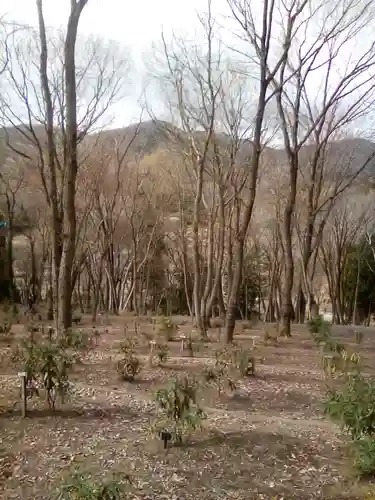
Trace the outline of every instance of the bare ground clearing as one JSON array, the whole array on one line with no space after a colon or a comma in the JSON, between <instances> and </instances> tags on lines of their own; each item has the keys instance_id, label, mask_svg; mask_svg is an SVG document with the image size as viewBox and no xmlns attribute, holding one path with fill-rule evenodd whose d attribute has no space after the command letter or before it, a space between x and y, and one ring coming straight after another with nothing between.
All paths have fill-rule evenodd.
<instances>
[{"instance_id":1,"label":"bare ground clearing","mask_svg":"<svg viewBox=\"0 0 375 500\"><path fill-rule=\"evenodd\" d=\"M156 389L165 385L172 377L187 373L199 374L204 366L213 362L212 353L218 346L217 342L207 343L193 358L181 357L179 342L169 342L171 358L161 367L145 367L133 383L119 382L115 368L124 322L132 332L134 318L116 318L101 337L98 348L86 355L83 364L75 368L73 393L69 401L52 416L46 409L44 402L32 401L29 419L21 420L15 403L19 395L17 369L9 364L9 346L2 344L0 406L1 446L0 467L1 498L5 500L18 499L51 500L58 485L77 467L93 474L105 476L112 472L131 475L133 481L129 489L129 499L208 500L232 499L245 500L259 499L298 500L319 499L332 500L364 498L371 485L356 484L351 475L344 442L338 431L322 414L321 402L325 385L319 366L319 356L304 327L295 328L293 338L282 341L279 347L259 346L259 355L265 362L257 366L257 378L242 379L234 393L218 396L214 389L204 388L200 396L208 417L202 433L195 434L185 445L163 451L161 442L152 436L149 429L156 413L152 397ZM366 370L374 372L373 353L375 346L375 331L366 329L365 343L359 350L366 360ZM250 335L262 336L262 330L237 335L237 341L244 346L251 344ZM139 330L152 334L152 324L139 322ZM345 341L354 344L353 337L346 332ZM146 357L147 351L146 347L139 349L139 354ZM216 340L217 331L213 329L210 336Z\"/></svg>"}]
</instances>

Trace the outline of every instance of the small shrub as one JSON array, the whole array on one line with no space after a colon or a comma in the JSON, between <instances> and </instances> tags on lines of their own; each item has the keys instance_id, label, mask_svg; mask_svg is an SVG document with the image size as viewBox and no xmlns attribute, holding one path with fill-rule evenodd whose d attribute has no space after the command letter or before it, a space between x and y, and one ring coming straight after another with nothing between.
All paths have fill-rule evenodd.
<instances>
[{"instance_id":1,"label":"small shrub","mask_svg":"<svg viewBox=\"0 0 375 500\"><path fill-rule=\"evenodd\" d=\"M134 339L128 336L126 336L122 341L120 344L120 348L121 352L125 355L133 354L135 350L136 346L136 343Z\"/></svg>"},{"instance_id":2,"label":"small shrub","mask_svg":"<svg viewBox=\"0 0 375 500\"><path fill-rule=\"evenodd\" d=\"M40 347L39 351L40 361L39 372L43 382L44 387L46 391L48 405L53 410L55 410L56 399L59 397L63 405L70 388L69 379L69 370L73 364L73 359L57 345L51 344L45 344Z\"/></svg>"},{"instance_id":3,"label":"small shrub","mask_svg":"<svg viewBox=\"0 0 375 500\"><path fill-rule=\"evenodd\" d=\"M157 344L156 347L156 354L159 364L165 363L167 361L169 354L169 349L167 344Z\"/></svg>"},{"instance_id":4,"label":"small shrub","mask_svg":"<svg viewBox=\"0 0 375 500\"><path fill-rule=\"evenodd\" d=\"M12 326L16 321L18 313L15 305L9 304L8 302L4 302L1 306L0 319L0 335L6 337L11 334Z\"/></svg>"},{"instance_id":5,"label":"small shrub","mask_svg":"<svg viewBox=\"0 0 375 500\"><path fill-rule=\"evenodd\" d=\"M236 353L236 364L240 373L240 375L244 377L255 376L255 355L254 351L247 350L243 350L239 349Z\"/></svg>"},{"instance_id":6,"label":"small shrub","mask_svg":"<svg viewBox=\"0 0 375 500\"><path fill-rule=\"evenodd\" d=\"M174 333L175 329L175 325L172 322L171 318L166 317L162 315L159 319L157 333L160 336L164 337L165 341L169 341L173 340Z\"/></svg>"},{"instance_id":7,"label":"small shrub","mask_svg":"<svg viewBox=\"0 0 375 500\"><path fill-rule=\"evenodd\" d=\"M275 330L266 330L264 334L264 345L271 345L276 347L279 343L278 336L278 332Z\"/></svg>"},{"instance_id":8,"label":"small shrub","mask_svg":"<svg viewBox=\"0 0 375 500\"><path fill-rule=\"evenodd\" d=\"M173 442L177 443L181 443L184 435L201 427L205 415L203 411L197 403L197 393L198 385L196 381L188 377L181 379L174 379L168 387L158 390L155 396L155 400L159 407L160 413L160 418L155 427L156 432L166 431L171 434Z\"/></svg>"},{"instance_id":9,"label":"small shrub","mask_svg":"<svg viewBox=\"0 0 375 500\"><path fill-rule=\"evenodd\" d=\"M371 437L367 437L354 442L355 459L354 457L354 466L359 475L364 476L373 476L375 473L375 440Z\"/></svg>"},{"instance_id":10,"label":"small shrub","mask_svg":"<svg viewBox=\"0 0 375 500\"><path fill-rule=\"evenodd\" d=\"M91 341L95 341L94 342L97 347L100 337L100 332L97 328L93 327L92 330L91 337ZM107 331L106 332L107 334Z\"/></svg>"},{"instance_id":11,"label":"small shrub","mask_svg":"<svg viewBox=\"0 0 375 500\"><path fill-rule=\"evenodd\" d=\"M74 311L72 315L72 320L73 324L77 325L81 323L82 319L82 314L78 311Z\"/></svg>"},{"instance_id":12,"label":"small shrub","mask_svg":"<svg viewBox=\"0 0 375 500\"><path fill-rule=\"evenodd\" d=\"M317 345L324 343L324 344L331 340L330 328L330 324L324 320L322 316L318 316L310 320L309 320L307 324L313 339Z\"/></svg>"},{"instance_id":13,"label":"small shrub","mask_svg":"<svg viewBox=\"0 0 375 500\"><path fill-rule=\"evenodd\" d=\"M215 351L215 367L210 367L204 370L204 378L207 383L215 383L219 397L226 386L231 391L236 389L237 370L236 361L236 349L230 346L224 346Z\"/></svg>"},{"instance_id":14,"label":"small shrub","mask_svg":"<svg viewBox=\"0 0 375 500\"><path fill-rule=\"evenodd\" d=\"M39 324L34 322L30 322L27 327L27 331L31 334L35 334L43 332L42 331L42 329Z\"/></svg>"},{"instance_id":15,"label":"small shrub","mask_svg":"<svg viewBox=\"0 0 375 500\"><path fill-rule=\"evenodd\" d=\"M364 437L372 437L375 433L375 381L359 374L349 377L340 389L329 389L325 404L325 412L330 418L339 423L343 430L351 435L353 440L358 440Z\"/></svg>"},{"instance_id":16,"label":"small shrub","mask_svg":"<svg viewBox=\"0 0 375 500\"><path fill-rule=\"evenodd\" d=\"M213 367L208 367L204 368L203 375L204 380L209 384L214 384L216 387L218 396L220 396L225 388L227 387L230 391L234 391L236 388L236 383L235 381L228 372L228 370L222 366L217 366Z\"/></svg>"},{"instance_id":17,"label":"small shrub","mask_svg":"<svg viewBox=\"0 0 375 500\"><path fill-rule=\"evenodd\" d=\"M10 334L12 327L12 323L10 322L5 321L1 324L0 325L0 335L2 335L6 336Z\"/></svg>"},{"instance_id":18,"label":"small shrub","mask_svg":"<svg viewBox=\"0 0 375 500\"><path fill-rule=\"evenodd\" d=\"M76 359L60 344L45 336L43 336L40 328L38 332L31 331L26 338L23 338L17 348L12 351L12 361L20 364L24 372L26 372L26 387L28 396L41 395L40 389L44 389L48 405L54 411L57 399L63 404L69 392L70 387L69 380L69 373Z\"/></svg>"},{"instance_id":19,"label":"small shrub","mask_svg":"<svg viewBox=\"0 0 375 500\"><path fill-rule=\"evenodd\" d=\"M116 364L117 371L121 379L125 381L132 382L136 375L140 373L142 366L138 357L131 353L129 353L122 359Z\"/></svg>"},{"instance_id":20,"label":"small shrub","mask_svg":"<svg viewBox=\"0 0 375 500\"><path fill-rule=\"evenodd\" d=\"M79 351L87 350L92 347L92 339L90 333L86 331L82 330L76 330L69 328L63 334L59 339L59 343L63 348L67 349L71 349Z\"/></svg>"},{"instance_id":21,"label":"small shrub","mask_svg":"<svg viewBox=\"0 0 375 500\"><path fill-rule=\"evenodd\" d=\"M91 477L85 477L77 472L63 486L58 493L57 500L119 500L123 498L124 490L124 486L122 482L114 479L99 483L93 483Z\"/></svg>"}]
</instances>

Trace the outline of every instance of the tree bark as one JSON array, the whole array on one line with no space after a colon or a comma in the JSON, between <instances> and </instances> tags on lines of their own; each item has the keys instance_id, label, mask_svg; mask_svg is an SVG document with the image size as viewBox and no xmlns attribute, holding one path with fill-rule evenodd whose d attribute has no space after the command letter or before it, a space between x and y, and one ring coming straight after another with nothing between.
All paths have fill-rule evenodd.
<instances>
[{"instance_id":1,"label":"tree bark","mask_svg":"<svg viewBox=\"0 0 375 500\"><path fill-rule=\"evenodd\" d=\"M71 0L71 10L68 22L64 48L64 65L66 112L66 159L63 195L63 209L64 213L63 228L63 247L59 277L59 327L66 329L72 326L72 272L74 260L76 241L76 211L75 207L76 183L78 169L77 146L77 111L76 78L75 50L79 20L82 12L88 0Z\"/></svg>"},{"instance_id":2,"label":"tree bark","mask_svg":"<svg viewBox=\"0 0 375 500\"><path fill-rule=\"evenodd\" d=\"M58 310L59 286L59 277L62 254L62 216L58 196L55 154L54 131L54 118L53 105L47 70L48 62L48 51L46 31L43 12L43 0L37 0L37 4L40 44L41 45L40 60L40 76L43 98L45 106L45 121L47 140L47 147L49 178L49 184L48 201L51 212L52 226L52 274L53 285L52 296L56 326L58 327L59 323Z\"/></svg>"}]
</instances>

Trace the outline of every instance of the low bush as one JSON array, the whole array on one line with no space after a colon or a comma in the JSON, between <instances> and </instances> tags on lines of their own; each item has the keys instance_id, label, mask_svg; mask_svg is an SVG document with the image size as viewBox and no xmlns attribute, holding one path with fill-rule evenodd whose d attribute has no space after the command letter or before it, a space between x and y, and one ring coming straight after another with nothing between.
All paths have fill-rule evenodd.
<instances>
[{"instance_id":1,"label":"low bush","mask_svg":"<svg viewBox=\"0 0 375 500\"><path fill-rule=\"evenodd\" d=\"M197 403L197 396L198 384L196 380L185 376L183 379L176 379L172 381L168 387L158 390L155 396L155 400L159 408L159 418L154 427L154 431L160 434L160 432L169 432L174 443L182 443L183 436L197 429L201 428L202 422L206 418L204 413Z\"/></svg>"},{"instance_id":2,"label":"low bush","mask_svg":"<svg viewBox=\"0 0 375 500\"><path fill-rule=\"evenodd\" d=\"M316 317L308 323L310 332L316 344L320 347L321 353L321 361L324 372L330 377L337 375L341 377L346 377L349 372L358 372L360 361L360 356L355 352L350 352L343 344L332 337L329 324L320 317Z\"/></svg>"},{"instance_id":3,"label":"low bush","mask_svg":"<svg viewBox=\"0 0 375 500\"><path fill-rule=\"evenodd\" d=\"M333 368L339 370L342 377L342 382L339 386L329 387L324 403L325 414L340 425L341 429L351 437L354 450L354 466L359 475L375 475L375 379L362 375L359 355L354 352L350 353L342 344L332 340L329 327L323 325L322 329L324 333L323 350L330 352L331 362L335 363Z\"/></svg>"},{"instance_id":4,"label":"low bush","mask_svg":"<svg viewBox=\"0 0 375 500\"><path fill-rule=\"evenodd\" d=\"M375 440L370 437L366 437L354 442L354 451L355 455L354 460L354 467L360 476L374 476L375 472Z\"/></svg>"},{"instance_id":5,"label":"low bush","mask_svg":"<svg viewBox=\"0 0 375 500\"><path fill-rule=\"evenodd\" d=\"M334 421L338 422L343 430L351 435L353 440L358 440L364 437L370 436L374 436L375 432L375 381L359 374L348 377L345 383L338 389L333 388L329 389L325 403L325 413L329 415Z\"/></svg>"},{"instance_id":6,"label":"low bush","mask_svg":"<svg viewBox=\"0 0 375 500\"><path fill-rule=\"evenodd\" d=\"M137 345L135 340L129 336L127 334L124 339L121 341L120 345L120 349L121 351L124 355L133 354Z\"/></svg>"},{"instance_id":7,"label":"low bush","mask_svg":"<svg viewBox=\"0 0 375 500\"><path fill-rule=\"evenodd\" d=\"M48 405L54 412L57 399L63 404L69 392L70 387L69 378L69 374L76 360L63 346L44 336L41 331L36 332L32 331L26 338L22 339L17 348L12 352L12 360L17 363L20 363L23 370L26 374L26 387L28 396L41 395L41 389L45 395Z\"/></svg>"},{"instance_id":8,"label":"low bush","mask_svg":"<svg viewBox=\"0 0 375 500\"><path fill-rule=\"evenodd\" d=\"M236 355L235 362L241 376L244 377L255 376L255 363L256 365L255 356L255 350L247 350L237 349Z\"/></svg>"},{"instance_id":9,"label":"low bush","mask_svg":"<svg viewBox=\"0 0 375 500\"><path fill-rule=\"evenodd\" d=\"M1 303L0 318L0 336L4 337L8 337L10 336L13 324L17 321L18 316L18 312L16 306L11 304L7 302Z\"/></svg>"},{"instance_id":10,"label":"low bush","mask_svg":"<svg viewBox=\"0 0 375 500\"><path fill-rule=\"evenodd\" d=\"M268 329L270 330L266 330L264 334L264 345L270 345L275 347L278 346L279 342L279 338L278 330L276 329Z\"/></svg>"},{"instance_id":11,"label":"low bush","mask_svg":"<svg viewBox=\"0 0 375 500\"><path fill-rule=\"evenodd\" d=\"M310 320L309 320L307 324L312 337L318 346L321 342L325 342L330 336L330 327L329 323L324 320L322 316L318 316Z\"/></svg>"},{"instance_id":12,"label":"low bush","mask_svg":"<svg viewBox=\"0 0 375 500\"><path fill-rule=\"evenodd\" d=\"M166 342L172 341L174 336L174 333L176 329L175 325L172 322L171 318L163 316L162 316L158 319L157 334L159 337L163 337Z\"/></svg>"},{"instance_id":13,"label":"low bush","mask_svg":"<svg viewBox=\"0 0 375 500\"><path fill-rule=\"evenodd\" d=\"M142 366L140 361L138 357L131 353L128 353L124 358L118 361L116 366L118 374L122 380L130 382L134 381L136 375L140 373Z\"/></svg>"},{"instance_id":14,"label":"low bush","mask_svg":"<svg viewBox=\"0 0 375 500\"><path fill-rule=\"evenodd\" d=\"M165 363L167 360L169 356L169 349L167 344L162 344L160 343L156 345L156 354L158 361L159 364Z\"/></svg>"},{"instance_id":15,"label":"low bush","mask_svg":"<svg viewBox=\"0 0 375 500\"><path fill-rule=\"evenodd\" d=\"M123 482L113 479L102 482L94 482L90 476L84 476L77 471L60 489L57 495L57 500L117 500L124 499L124 486Z\"/></svg>"},{"instance_id":16,"label":"low bush","mask_svg":"<svg viewBox=\"0 0 375 500\"><path fill-rule=\"evenodd\" d=\"M225 346L215 350L215 365L204 370L203 375L205 382L215 384L219 395L227 388L231 391L235 390L237 385L237 379L241 377L255 376L255 354L254 350L245 350L235 346Z\"/></svg>"},{"instance_id":17,"label":"low bush","mask_svg":"<svg viewBox=\"0 0 375 500\"><path fill-rule=\"evenodd\" d=\"M72 315L72 323L77 325L81 323L82 319L82 314L78 311L74 311Z\"/></svg>"},{"instance_id":18,"label":"low bush","mask_svg":"<svg viewBox=\"0 0 375 500\"><path fill-rule=\"evenodd\" d=\"M78 351L82 351L89 350L93 345L93 340L90 332L83 330L76 330L72 328L68 328L59 338L58 341L61 347L67 349L72 349Z\"/></svg>"}]
</instances>

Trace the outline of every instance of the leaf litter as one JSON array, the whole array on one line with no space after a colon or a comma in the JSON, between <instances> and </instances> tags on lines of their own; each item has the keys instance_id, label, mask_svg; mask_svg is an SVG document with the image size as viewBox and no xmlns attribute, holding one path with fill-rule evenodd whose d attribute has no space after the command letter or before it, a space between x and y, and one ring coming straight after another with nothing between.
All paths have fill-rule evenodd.
<instances>
[{"instance_id":1,"label":"leaf litter","mask_svg":"<svg viewBox=\"0 0 375 500\"><path fill-rule=\"evenodd\" d=\"M197 357L193 359L179 357L178 347L164 367L145 368L133 384L119 382L114 367L119 352L113 346L121 331L109 331L110 338L85 358L84 363L77 371L70 400L53 415L46 411L43 402L32 402L32 417L22 421L12 408L12 401L18 397L17 377L5 375L0 379L2 398L0 471L1 499L21 499L50 500L62 480L78 468L99 476L114 472L132 477L127 498L147 500L187 500L254 499L275 500L341 499L340 493L330 496L339 483L344 490L346 478L343 474L343 441L336 428L323 418L320 404L324 386L309 349L299 350L297 338L296 349L306 357L306 363L299 357L303 370L295 369L293 347L277 351L270 349L267 364L259 366L256 378L241 381L234 393L219 397L209 387L203 392L202 399L208 418L205 422L203 432L192 435L186 444L164 450L161 442L151 435L150 429L156 410L152 397L153 392L173 377L185 372L198 373L204 365L212 363L212 358ZM269 364L274 354L278 362Z\"/></svg>"}]
</instances>

